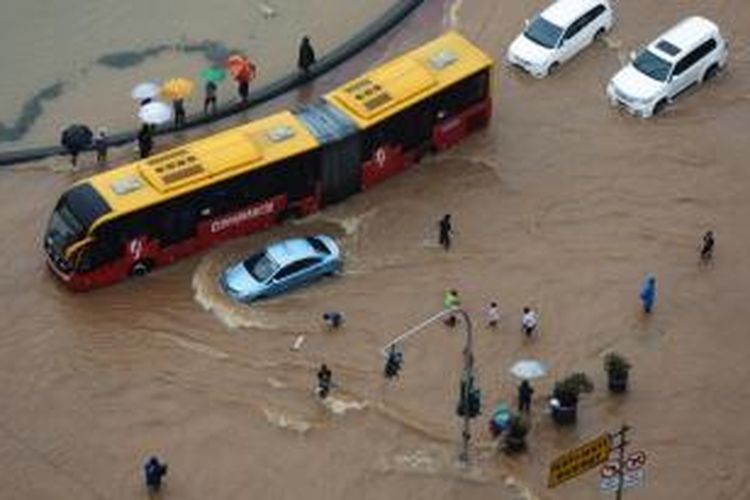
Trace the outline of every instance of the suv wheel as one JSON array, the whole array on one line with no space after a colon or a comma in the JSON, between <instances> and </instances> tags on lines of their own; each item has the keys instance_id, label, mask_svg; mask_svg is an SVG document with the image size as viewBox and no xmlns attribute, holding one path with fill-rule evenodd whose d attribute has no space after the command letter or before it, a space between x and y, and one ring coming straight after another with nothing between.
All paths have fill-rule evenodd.
<instances>
[{"instance_id":1,"label":"suv wheel","mask_svg":"<svg viewBox=\"0 0 750 500\"><path fill-rule=\"evenodd\" d=\"M652 115L657 115L659 114L663 111L667 104L667 100L665 99L661 99L661 100L657 102L653 109Z\"/></svg>"},{"instance_id":2,"label":"suv wheel","mask_svg":"<svg viewBox=\"0 0 750 500\"><path fill-rule=\"evenodd\" d=\"M595 34L593 40L594 42L598 41L602 39L606 32L605 28L603 27L601 27Z\"/></svg>"},{"instance_id":3,"label":"suv wheel","mask_svg":"<svg viewBox=\"0 0 750 500\"><path fill-rule=\"evenodd\" d=\"M552 62L548 68L547 73L548 77L549 76L556 72L559 68L559 63L557 62Z\"/></svg>"},{"instance_id":4,"label":"suv wheel","mask_svg":"<svg viewBox=\"0 0 750 500\"><path fill-rule=\"evenodd\" d=\"M708 81L716 77L720 69L718 64L716 63L715 63L709 67L706 71L703 77L703 81Z\"/></svg>"}]
</instances>

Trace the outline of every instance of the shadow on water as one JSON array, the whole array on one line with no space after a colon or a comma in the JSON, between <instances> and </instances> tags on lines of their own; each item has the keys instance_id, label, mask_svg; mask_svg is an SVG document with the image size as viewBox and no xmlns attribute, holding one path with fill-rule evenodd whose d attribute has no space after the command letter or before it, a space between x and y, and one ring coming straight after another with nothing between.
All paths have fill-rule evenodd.
<instances>
[{"instance_id":1,"label":"shadow on water","mask_svg":"<svg viewBox=\"0 0 750 500\"><path fill-rule=\"evenodd\" d=\"M221 63L230 55L234 53L243 53L238 49L231 49L221 42L210 40L204 40L200 42L192 43L161 44L136 51L132 50L108 53L101 56L96 60L96 64L115 69L124 69L132 67L142 63L149 58L156 57L167 51L173 51L187 54L200 53L208 61L213 64Z\"/></svg>"},{"instance_id":2,"label":"shadow on water","mask_svg":"<svg viewBox=\"0 0 750 500\"><path fill-rule=\"evenodd\" d=\"M136 51L122 51L110 53L102 55L96 60L96 64L115 69L126 69L140 64L148 58L155 57L168 50L172 49L173 45L163 44Z\"/></svg>"},{"instance_id":3,"label":"shadow on water","mask_svg":"<svg viewBox=\"0 0 750 500\"><path fill-rule=\"evenodd\" d=\"M50 101L55 99L62 95L64 87L64 82L58 81L53 84L41 89L23 104L21 111L19 115L10 126L0 121L0 142L10 142L18 140L25 136L29 131L34 123L43 113L43 108L42 104L46 101Z\"/></svg>"},{"instance_id":4,"label":"shadow on water","mask_svg":"<svg viewBox=\"0 0 750 500\"><path fill-rule=\"evenodd\" d=\"M238 49L233 49L218 41L205 40L200 42L190 43L160 44L140 50L131 50L115 52L104 54L97 58L94 64L115 69L128 69L143 63L147 59L157 57L165 52L170 51L187 54L202 54L204 58L212 64L222 63L230 54L243 52ZM41 89L23 104L21 111L17 117L8 125L4 122L0 122L0 142L12 142L24 138L29 132L34 124L44 113L43 104L47 101L51 101L61 96L65 85L64 81L58 81ZM81 73L86 74L87 69Z\"/></svg>"}]
</instances>

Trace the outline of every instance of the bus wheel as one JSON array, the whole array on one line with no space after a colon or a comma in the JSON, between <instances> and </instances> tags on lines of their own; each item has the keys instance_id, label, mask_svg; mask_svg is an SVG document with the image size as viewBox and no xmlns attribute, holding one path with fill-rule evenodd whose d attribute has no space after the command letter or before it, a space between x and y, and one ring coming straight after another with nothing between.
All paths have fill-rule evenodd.
<instances>
[{"instance_id":1,"label":"bus wheel","mask_svg":"<svg viewBox=\"0 0 750 500\"><path fill-rule=\"evenodd\" d=\"M146 260L142 261L139 261L135 263L131 269L130 275L138 277L145 276L150 273L153 268L153 262Z\"/></svg>"}]
</instances>

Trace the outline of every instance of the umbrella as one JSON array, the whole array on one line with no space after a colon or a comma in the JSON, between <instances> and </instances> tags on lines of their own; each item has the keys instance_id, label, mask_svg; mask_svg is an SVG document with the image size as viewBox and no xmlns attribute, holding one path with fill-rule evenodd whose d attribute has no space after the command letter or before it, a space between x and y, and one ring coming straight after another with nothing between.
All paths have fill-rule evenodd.
<instances>
[{"instance_id":1,"label":"umbrella","mask_svg":"<svg viewBox=\"0 0 750 500\"><path fill-rule=\"evenodd\" d=\"M548 371L547 367L543 362L531 359L524 359L516 362L510 369L511 374L520 379L530 380L542 377L546 375Z\"/></svg>"},{"instance_id":2,"label":"umbrella","mask_svg":"<svg viewBox=\"0 0 750 500\"><path fill-rule=\"evenodd\" d=\"M157 125L165 123L172 119L172 107L165 103L157 101L154 101L143 106L139 109L138 116L144 123L152 125Z\"/></svg>"},{"instance_id":3,"label":"umbrella","mask_svg":"<svg viewBox=\"0 0 750 500\"><path fill-rule=\"evenodd\" d=\"M184 99L192 93L195 84L189 79L179 77L171 79L164 83L161 88L161 95L166 98L172 100Z\"/></svg>"},{"instance_id":4,"label":"umbrella","mask_svg":"<svg viewBox=\"0 0 750 500\"><path fill-rule=\"evenodd\" d=\"M76 152L86 148L91 144L93 138L93 134L91 130L88 126L81 124L73 124L64 129L61 136L61 144L68 150L72 152Z\"/></svg>"},{"instance_id":5,"label":"umbrella","mask_svg":"<svg viewBox=\"0 0 750 500\"><path fill-rule=\"evenodd\" d=\"M151 99L159 95L161 89L158 83L152 82L145 82L137 85L131 90L131 97L136 100L143 101L141 100Z\"/></svg>"},{"instance_id":6,"label":"umbrella","mask_svg":"<svg viewBox=\"0 0 750 500\"><path fill-rule=\"evenodd\" d=\"M224 80L226 76L225 70L221 67L213 66L203 70L200 75L202 79L208 82L218 83Z\"/></svg>"},{"instance_id":7,"label":"umbrella","mask_svg":"<svg viewBox=\"0 0 750 500\"><path fill-rule=\"evenodd\" d=\"M235 80L240 80L249 81L255 78L256 69L254 64L249 59L244 56L235 54L229 57L226 62L226 65L229 71Z\"/></svg>"}]
</instances>

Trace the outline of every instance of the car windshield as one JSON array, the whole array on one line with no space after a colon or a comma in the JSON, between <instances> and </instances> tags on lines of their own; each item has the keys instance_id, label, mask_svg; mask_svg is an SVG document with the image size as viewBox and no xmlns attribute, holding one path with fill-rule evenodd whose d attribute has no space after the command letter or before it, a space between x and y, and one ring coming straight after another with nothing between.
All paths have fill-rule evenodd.
<instances>
[{"instance_id":1,"label":"car windshield","mask_svg":"<svg viewBox=\"0 0 750 500\"><path fill-rule=\"evenodd\" d=\"M66 202L60 202L51 216L47 233L47 243L50 245L61 255L68 246L81 238L85 231L84 226L74 214Z\"/></svg>"},{"instance_id":2,"label":"car windshield","mask_svg":"<svg viewBox=\"0 0 750 500\"><path fill-rule=\"evenodd\" d=\"M556 47L561 35L563 31L561 28L551 23L540 16L536 16L536 18L532 21L524 32L525 36L532 41L547 48L552 48Z\"/></svg>"},{"instance_id":3,"label":"car windshield","mask_svg":"<svg viewBox=\"0 0 750 500\"><path fill-rule=\"evenodd\" d=\"M278 263L274 260L266 253L262 253L250 258L243 263L247 271L259 282L264 282L270 278L275 273L279 267Z\"/></svg>"},{"instance_id":4,"label":"car windshield","mask_svg":"<svg viewBox=\"0 0 750 500\"><path fill-rule=\"evenodd\" d=\"M668 62L647 50L643 50L636 58L633 62L633 66L639 71L645 75L655 80L662 82L666 81L671 72L672 65Z\"/></svg>"}]
</instances>

